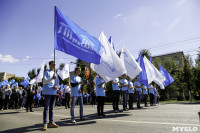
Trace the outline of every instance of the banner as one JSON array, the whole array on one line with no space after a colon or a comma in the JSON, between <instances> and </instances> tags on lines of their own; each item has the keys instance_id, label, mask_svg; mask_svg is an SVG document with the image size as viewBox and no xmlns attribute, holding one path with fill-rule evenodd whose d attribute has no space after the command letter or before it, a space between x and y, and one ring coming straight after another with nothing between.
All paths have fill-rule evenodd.
<instances>
[{"instance_id":1,"label":"banner","mask_svg":"<svg viewBox=\"0 0 200 133\"><path fill-rule=\"evenodd\" d=\"M44 71L45 61L44 61L41 66L40 69L40 71L38 75L33 79L28 83L31 84L42 82L43 77L44 73Z\"/></svg>"},{"instance_id":2,"label":"banner","mask_svg":"<svg viewBox=\"0 0 200 133\"><path fill-rule=\"evenodd\" d=\"M127 72L126 74L132 79L136 77L142 70L141 68L134 58L131 54L126 48L123 44L121 51L121 53L120 58L125 66L125 68Z\"/></svg>"},{"instance_id":3,"label":"banner","mask_svg":"<svg viewBox=\"0 0 200 133\"><path fill-rule=\"evenodd\" d=\"M146 71L147 73L151 73L152 74L147 74L147 76L150 75L148 79L148 82L152 82L153 81L160 86L161 89L165 89L164 88L163 82L165 81L165 77L161 74L155 66L144 56L144 59Z\"/></svg>"},{"instance_id":4,"label":"banner","mask_svg":"<svg viewBox=\"0 0 200 133\"><path fill-rule=\"evenodd\" d=\"M111 46L110 46L109 42L103 32L102 31L99 37L99 40L103 46L103 47L100 53L101 57L100 64L96 65L96 64L91 63L91 68L103 78L106 83L126 73L126 71L123 63L119 57L115 52Z\"/></svg>"},{"instance_id":5,"label":"banner","mask_svg":"<svg viewBox=\"0 0 200 133\"><path fill-rule=\"evenodd\" d=\"M55 24L54 43L54 47L55 49L71 55L76 57L86 62L90 63L99 64L101 56L100 57L99 52L102 46L100 42L94 37L82 29L77 25L73 22L66 16L56 7L55 8Z\"/></svg>"},{"instance_id":6,"label":"banner","mask_svg":"<svg viewBox=\"0 0 200 133\"><path fill-rule=\"evenodd\" d=\"M163 83L165 87L172 83L173 81L174 83L174 80L172 76L171 76L161 65L159 70L160 72L166 79Z\"/></svg>"},{"instance_id":7,"label":"banner","mask_svg":"<svg viewBox=\"0 0 200 133\"><path fill-rule=\"evenodd\" d=\"M70 72L69 71L69 64L66 64L61 71L59 69L57 73L59 75L62 80L63 80L69 77Z\"/></svg>"},{"instance_id":8,"label":"banner","mask_svg":"<svg viewBox=\"0 0 200 133\"><path fill-rule=\"evenodd\" d=\"M154 70L153 65L144 55L143 61L144 59L145 70L147 77L148 85L153 81L156 79L155 71Z\"/></svg>"}]
</instances>

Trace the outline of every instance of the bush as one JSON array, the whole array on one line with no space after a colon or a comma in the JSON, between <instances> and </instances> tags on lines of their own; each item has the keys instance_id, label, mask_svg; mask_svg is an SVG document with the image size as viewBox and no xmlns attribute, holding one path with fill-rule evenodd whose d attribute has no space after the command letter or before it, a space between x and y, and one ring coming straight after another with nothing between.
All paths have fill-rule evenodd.
<instances>
[{"instance_id":1,"label":"bush","mask_svg":"<svg viewBox=\"0 0 200 133\"><path fill-rule=\"evenodd\" d=\"M184 101L184 97L182 96L178 96L177 99L177 101Z\"/></svg>"}]
</instances>

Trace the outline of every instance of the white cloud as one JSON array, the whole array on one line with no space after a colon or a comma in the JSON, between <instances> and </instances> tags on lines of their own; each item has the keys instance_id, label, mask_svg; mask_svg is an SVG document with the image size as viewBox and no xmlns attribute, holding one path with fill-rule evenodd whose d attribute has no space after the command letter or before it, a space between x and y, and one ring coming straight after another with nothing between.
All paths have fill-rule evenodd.
<instances>
[{"instance_id":1,"label":"white cloud","mask_svg":"<svg viewBox=\"0 0 200 133\"><path fill-rule=\"evenodd\" d=\"M123 16L123 13L120 13L118 14L113 18L116 19L119 17Z\"/></svg>"},{"instance_id":2,"label":"white cloud","mask_svg":"<svg viewBox=\"0 0 200 133\"><path fill-rule=\"evenodd\" d=\"M15 63L19 62L19 59L15 59L12 55L4 55L0 54L0 62L5 63Z\"/></svg>"},{"instance_id":3,"label":"white cloud","mask_svg":"<svg viewBox=\"0 0 200 133\"><path fill-rule=\"evenodd\" d=\"M181 0L177 3L176 8L182 7L181 6L186 3L187 0Z\"/></svg>"},{"instance_id":4,"label":"white cloud","mask_svg":"<svg viewBox=\"0 0 200 133\"><path fill-rule=\"evenodd\" d=\"M182 18L178 17L176 18L170 23L169 24L167 28L168 31L171 31L172 30L177 26L181 19Z\"/></svg>"},{"instance_id":5,"label":"white cloud","mask_svg":"<svg viewBox=\"0 0 200 133\"><path fill-rule=\"evenodd\" d=\"M27 61L30 57L31 56L26 56L23 60L23 61Z\"/></svg>"}]
</instances>

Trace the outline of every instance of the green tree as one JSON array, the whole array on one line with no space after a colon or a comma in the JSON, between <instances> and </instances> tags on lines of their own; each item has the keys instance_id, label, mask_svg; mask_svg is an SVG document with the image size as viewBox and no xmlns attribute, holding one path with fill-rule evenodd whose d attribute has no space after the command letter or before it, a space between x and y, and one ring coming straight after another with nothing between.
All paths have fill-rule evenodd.
<instances>
[{"instance_id":1,"label":"green tree","mask_svg":"<svg viewBox=\"0 0 200 133\"><path fill-rule=\"evenodd\" d=\"M195 61L196 62L196 66L199 66L200 64L200 46L197 54L197 57Z\"/></svg>"},{"instance_id":2,"label":"green tree","mask_svg":"<svg viewBox=\"0 0 200 133\"><path fill-rule=\"evenodd\" d=\"M36 77L36 73L35 69L32 69L32 70L28 72L28 77L29 75L30 79L32 79Z\"/></svg>"},{"instance_id":3,"label":"green tree","mask_svg":"<svg viewBox=\"0 0 200 133\"><path fill-rule=\"evenodd\" d=\"M200 99L200 81L199 83L200 75L200 51L199 49L196 60L195 61L196 63L194 68L193 66L193 70L194 80L195 85L194 89L195 99L199 99L198 100Z\"/></svg>"},{"instance_id":4,"label":"green tree","mask_svg":"<svg viewBox=\"0 0 200 133\"><path fill-rule=\"evenodd\" d=\"M191 94L193 90L194 86L194 81L193 83L194 77L192 71L192 63L189 61L191 61L189 56L185 56L184 59L184 66L183 71L184 83L186 83L186 87L187 87L186 91L188 92L190 101L192 100Z\"/></svg>"},{"instance_id":5,"label":"green tree","mask_svg":"<svg viewBox=\"0 0 200 133\"><path fill-rule=\"evenodd\" d=\"M180 84L180 80L179 76L176 75L181 75L181 71L179 71L175 61L174 61L170 58L166 58L161 61L160 59L161 63L161 64L169 74L173 77L175 81L171 84L166 87L165 88L164 90L160 90L160 92L161 100L172 99L176 99L180 94L178 93L179 87L177 87L177 84Z\"/></svg>"},{"instance_id":6,"label":"green tree","mask_svg":"<svg viewBox=\"0 0 200 133\"><path fill-rule=\"evenodd\" d=\"M143 49L141 52L143 57L146 56L148 60L149 58L150 60L151 55L150 51L147 49Z\"/></svg>"}]
</instances>

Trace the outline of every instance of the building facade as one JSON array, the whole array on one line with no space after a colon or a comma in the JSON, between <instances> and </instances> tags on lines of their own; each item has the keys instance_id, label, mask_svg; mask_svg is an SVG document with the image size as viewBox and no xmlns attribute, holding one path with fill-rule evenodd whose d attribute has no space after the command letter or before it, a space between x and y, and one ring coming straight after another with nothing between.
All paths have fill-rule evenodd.
<instances>
[{"instance_id":1,"label":"building facade","mask_svg":"<svg viewBox=\"0 0 200 133\"><path fill-rule=\"evenodd\" d=\"M177 68L182 68L184 64L184 55L183 51L179 51L181 52L177 52L161 55L152 57L153 60L156 60L158 58L162 61L166 59L166 58L170 58L175 61L177 66L179 67Z\"/></svg>"},{"instance_id":2,"label":"building facade","mask_svg":"<svg viewBox=\"0 0 200 133\"><path fill-rule=\"evenodd\" d=\"M8 80L10 78L15 76L15 74L9 74L5 72L1 72L0 75L0 80L4 80L4 79Z\"/></svg>"}]
</instances>

